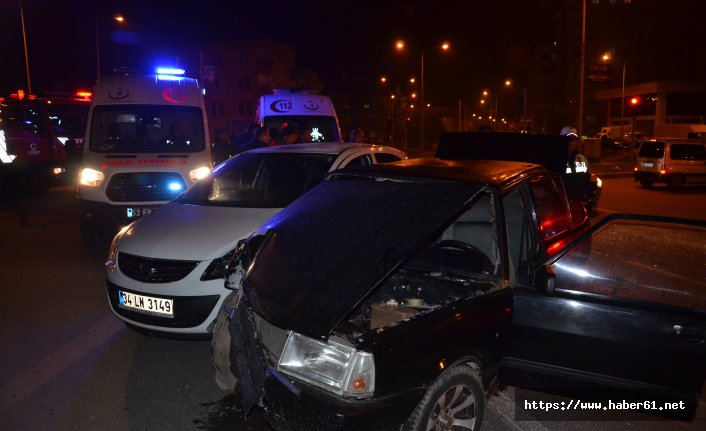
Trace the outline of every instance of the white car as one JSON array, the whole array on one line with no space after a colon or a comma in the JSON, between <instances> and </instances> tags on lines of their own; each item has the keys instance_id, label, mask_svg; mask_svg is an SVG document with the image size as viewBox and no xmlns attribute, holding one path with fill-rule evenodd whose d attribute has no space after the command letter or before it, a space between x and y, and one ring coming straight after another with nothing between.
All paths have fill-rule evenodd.
<instances>
[{"instance_id":1,"label":"white car","mask_svg":"<svg viewBox=\"0 0 706 431\"><path fill-rule=\"evenodd\" d=\"M314 143L269 147L245 152L222 163L207 177L157 211L125 227L115 236L106 263L107 293L111 310L129 326L151 332L188 336L209 336L223 300L230 291L225 288L223 278L227 263L239 240L246 238L279 211L323 179L327 172L349 166L389 162L407 158L405 153L391 147L362 144L318 144Z\"/></svg>"}]
</instances>

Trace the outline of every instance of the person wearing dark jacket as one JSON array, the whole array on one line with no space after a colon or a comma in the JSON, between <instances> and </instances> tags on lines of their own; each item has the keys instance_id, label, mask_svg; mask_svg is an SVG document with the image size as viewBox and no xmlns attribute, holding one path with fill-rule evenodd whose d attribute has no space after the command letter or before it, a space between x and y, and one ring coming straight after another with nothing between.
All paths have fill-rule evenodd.
<instances>
[{"instance_id":1,"label":"person wearing dark jacket","mask_svg":"<svg viewBox=\"0 0 706 431\"><path fill-rule=\"evenodd\" d=\"M231 144L228 138L228 130L219 130L216 134L216 138L212 145L212 151L213 157L215 164L219 164L224 161L231 157L232 153Z\"/></svg>"},{"instance_id":2,"label":"person wearing dark jacket","mask_svg":"<svg viewBox=\"0 0 706 431\"><path fill-rule=\"evenodd\" d=\"M270 137L269 128L257 126L253 132L253 136L251 140L242 147L238 148L237 153L241 153L250 150L258 148L266 147L270 145Z\"/></svg>"}]
</instances>

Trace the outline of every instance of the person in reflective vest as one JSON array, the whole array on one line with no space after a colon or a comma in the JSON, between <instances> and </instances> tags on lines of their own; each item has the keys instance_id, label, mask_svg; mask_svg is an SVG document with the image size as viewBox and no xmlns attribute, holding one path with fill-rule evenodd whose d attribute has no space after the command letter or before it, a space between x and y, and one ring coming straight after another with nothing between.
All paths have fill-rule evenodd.
<instances>
[{"instance_id":1,"label":"person in reflective vest","mask_svg":"<svg viewBox=\"0 0 706 431\"><path fill-rule=\"evenodd\" d=\"M568 150L566 169L566 174L577 173L588 173L588 159L579 151L579 137L575 128L569 126L563 128L560 133L560 135L569 137L570 143Z\"/></svg>"}]
</instances>

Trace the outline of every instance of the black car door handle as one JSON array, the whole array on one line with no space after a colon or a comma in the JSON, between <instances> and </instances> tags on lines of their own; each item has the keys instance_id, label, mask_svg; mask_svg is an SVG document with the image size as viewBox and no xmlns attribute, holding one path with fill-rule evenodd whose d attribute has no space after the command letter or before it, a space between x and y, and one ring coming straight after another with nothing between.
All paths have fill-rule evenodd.
<instances>
[{"instance_id":1,"label":"black car door handle","mask_svg":"<svg viewBox=\"0 0 706 431\"><path fill-rule=\"evenodd\" d=\"M688 326L677 325L673 325L672 331L674 335L682 341L692 343L696 343L700 344L705 342L706 336L706 329Z\"/></svg>"}]
</instances>

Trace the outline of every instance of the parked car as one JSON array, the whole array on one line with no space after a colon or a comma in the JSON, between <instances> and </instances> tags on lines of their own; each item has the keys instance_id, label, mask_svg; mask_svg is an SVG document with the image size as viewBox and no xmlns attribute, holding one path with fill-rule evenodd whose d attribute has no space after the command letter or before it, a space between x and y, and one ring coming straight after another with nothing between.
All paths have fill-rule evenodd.
<instances>
[{"instance_id":1,"label":"parked car","mask_svg":"<svg viewBox=\"0 0 706 431\"><path fill-rule=\"evenodd\" d=\"M700 140L674 139L653 139L642 142L637 153L633 175L634 180L639 182L644 187L650 187L655 183L666 183L672 190L681 190L686 184L706 184L706 141Z\"/></svg>"},{"instance_id":2,"label":"parked car","mask_svg":"<svg viewBox=\"0 0 706 431\"><path fill-rule=\"evenodd\" d=\"M404 159L404 153L390 146L335 144L299 144L258 149L243 153L217 166L211 174L156 212L129 225L116 235L110 249L106 267L107 290L110 306L115 315L131 326L155 332L209 337L218 310L228 291L223 286L223 275L238 240L246 237L275 214L321 180L328 171L354 165L365 165Z\"/></svg>"},{"instance_id":3,"label":"parked car","mask_svg":"<svg viewBox=\"0 0 706 431\"><path fill-rule=\"evenodd\" d=\"M265 417L275 429L435 429L478 430L482 422L486 393L506 354L506 368L529 373L540 371L670 393L693 404L704 381L706 301L701 293L706 281L706 223L615 215L590 228L585 208L568 200L561 177L538 165L506 161L416 159L334 172L239 245L227 272L226 285L233 289L218 319L212 343L216 383L225 391L239 390L246 414L255 406L264 406ZM666 238L675 242L644 243L644 238Z\"/></svg>"},{"instance_id":4,"label":"parked car","mask_svg":"<svg viewBox=\"0 0 706 431\"><path fill-rule=\"evenodd\" d=\"M225 303L231 322L221 315L214 334L214 358L220 388L233 391L237 374L246 412L265 397L269 422L282 429L398 429L402 422L417 427L433 422L449 426L453 422L465 429L478 429L483 413L485 392L500 366L501 346L511 323L513 271L508 254L521 251L516 243L509 249L504 222L515 237L525 236L535 245L533 258L549 255L588 228L588 219L582 205L570 206L560 178L539 165L496 161L463 161L417 160L392 163L384 169L340 171L292 204L242 245L230 266L229 286L238 289L239 304ZM534 229L523 228L521 218L531 210ZM456 390L453 411L447 404ZM504 211L503 202L514 209Z\"/></svg>"},{"instance_id":5,"label":"parked car","mask_svg":"<svg viewBox=\"0 0 706 431\"><path fill-rule=\"evenodd\" d=\"M580 201L586 208L589 213L593 214L597 209L602 189L602 180L591 171L590 165L586 164L583 171L573 170L567 166L567 156L569 152L570 140L565 136L542 134L511 133L463 132L447 132L441 134L435 157L450 160L487 159L498 160L508 160L535 163L543 165L548 168L550 172L559 174L563 176L567 192L570 198Z\"/></svg>"}]
</instances>

